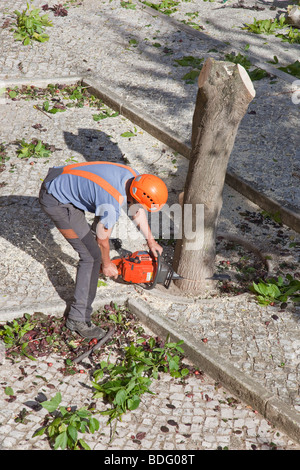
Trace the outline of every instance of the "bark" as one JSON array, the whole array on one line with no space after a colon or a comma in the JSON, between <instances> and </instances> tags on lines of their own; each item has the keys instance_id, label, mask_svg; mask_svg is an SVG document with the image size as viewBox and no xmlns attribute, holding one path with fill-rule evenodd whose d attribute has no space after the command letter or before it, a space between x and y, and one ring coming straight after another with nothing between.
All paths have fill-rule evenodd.
<instances>
[{"instance_id":1,"label":"bark","mask_svg":"<svg viewBox=\"0 0 300 470\"><path fill-rule=\"evenodd\" d=\"M240 65L236 65L229 62L218 61L208 58L204 64L199 77L199 86L193 119L191 143L191 153L189 167L184 190L182 239L178 239L176 246L173 266L176 272L185 279L176 281L175 285L181 290L187 293L200 294L207 292L215 287L216 281L210 280L215 271L215 252L217 224L222 205L222 194L228 162L234 143L239 125L247 110L249 104L255 96L255 91L246 70ZM195 239L191 244L190 233L186 233L185 227L190 208L192 208L192 218L194 225ZM197 211L202 205L204 212L203 226L196 218Z\"/></svg>"}]
</instances>

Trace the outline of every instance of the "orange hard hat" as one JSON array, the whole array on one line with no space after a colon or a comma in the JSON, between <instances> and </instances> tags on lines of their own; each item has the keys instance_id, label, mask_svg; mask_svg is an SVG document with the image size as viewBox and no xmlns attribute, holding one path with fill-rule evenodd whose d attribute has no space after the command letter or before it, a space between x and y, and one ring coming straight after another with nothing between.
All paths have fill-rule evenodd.
<instances>
[{"instance_id":1,"label":"orange hard hat","mask_svg":"<svg viewBox=\"0 0 300 470\"><path fill-rule=\"evenodd\" d=\"M162 207L167 201L168 197L168 191L166 186L164 182L158 177L154 175L150 174L142 174L135 177L132 182L130 188L130 193L134 199L145 207L147 211L154 212L159 211Z\"/></svg>"}]
</instances>

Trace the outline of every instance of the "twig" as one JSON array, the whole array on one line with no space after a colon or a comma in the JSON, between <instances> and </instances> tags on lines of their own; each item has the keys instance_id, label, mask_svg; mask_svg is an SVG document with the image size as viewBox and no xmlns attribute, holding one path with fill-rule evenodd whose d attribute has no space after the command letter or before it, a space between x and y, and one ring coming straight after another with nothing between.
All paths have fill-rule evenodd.
<instances>
[{"instance_id":1,"label":"twig","mask_svg":"<svg viewBox=\"0 0 300 470\"><path fill-rule=\"evenodd\" d=\"M45 115L50 119L52 119L52 117L50 116L39 107L40 106L34 105L33 107L41 112Z\"/></svg>"}]
</instances>

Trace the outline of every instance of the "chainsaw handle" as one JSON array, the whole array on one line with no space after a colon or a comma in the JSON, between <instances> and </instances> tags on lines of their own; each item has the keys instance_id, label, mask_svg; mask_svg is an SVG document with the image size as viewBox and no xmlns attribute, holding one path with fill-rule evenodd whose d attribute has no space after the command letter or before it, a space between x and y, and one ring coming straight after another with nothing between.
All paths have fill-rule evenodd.
<instances>
[{"instance_id":1,"label":"chainsaw handle","mask_svg":"<svg viewBox=\"0 0 300 470\"><path fill-rule=\"evenodd\" d=\"M146 284L144 288L147 290L149 290L153 289L156 285L158 280L158 276L161 270L161 256L158 252L157 259L157 268L154 280L153 280L152 284L147 285Z\"/></svg>"}]
</instances>

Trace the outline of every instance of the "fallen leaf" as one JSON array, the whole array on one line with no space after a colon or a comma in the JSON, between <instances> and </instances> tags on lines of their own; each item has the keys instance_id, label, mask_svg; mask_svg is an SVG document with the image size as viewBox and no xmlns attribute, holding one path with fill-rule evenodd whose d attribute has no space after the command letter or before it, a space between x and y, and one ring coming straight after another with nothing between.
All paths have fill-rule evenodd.
<instances>
[{"instance_id":1,"label":"fallen leaf","mask_svg":"<svg viewBox=\"0 0 300 470\"><path fill-rule=\"evenodd\" d=\"M167 423L172 426L178 426L178 423L176 421L172 420L168 420Z\"/></svg>"},{"instance_id":2,"label":"fallen leaf","mask_svg":"<svg viewBox=\"0 0 300 470\"><path fill-rule=\"evenodd\" d=\"M176 408L175 405L170 404L166 404L167 407L171 409L175 409Z\"/></svg>"}]
</instances>

